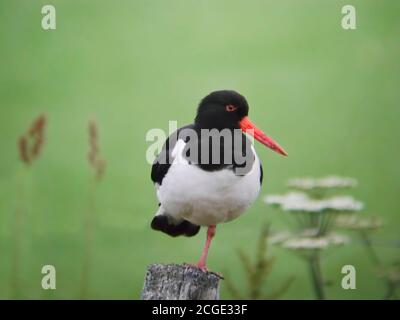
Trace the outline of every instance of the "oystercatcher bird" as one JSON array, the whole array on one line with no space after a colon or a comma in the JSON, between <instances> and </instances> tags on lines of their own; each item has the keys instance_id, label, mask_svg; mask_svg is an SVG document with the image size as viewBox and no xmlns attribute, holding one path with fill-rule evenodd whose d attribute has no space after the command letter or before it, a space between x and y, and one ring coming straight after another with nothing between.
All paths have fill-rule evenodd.
<instances>
[{"instance_id":1,"label":"oystercatcher bird","mask_svg":"<svg viewBox=\"0 0 400 320\"><path fill-rule=\"evenodd\" d=\"M215 234L217 224L230 221L240 216L252 203L257 198L263 179L263 172L261 163L246 133L253 137L267 147L283 155L288 155L277 143L266 135L251 122L248 117L249 106L245 98L237 92L228 90L214 91L200 101L194 123L180 128L166 140L162 150L153 163L151 173L151 179L155 185L159 206L158 210L151 223L152 229L158 230L174 237L182 235L190 237L197 234L201 226L208 227L206 243L197 267L207 272L206 260L211 241ZM233 141L229 141L223 133L230 133ZM216 140L210 132L219 135Z\"/></svg>"}]
</instances>

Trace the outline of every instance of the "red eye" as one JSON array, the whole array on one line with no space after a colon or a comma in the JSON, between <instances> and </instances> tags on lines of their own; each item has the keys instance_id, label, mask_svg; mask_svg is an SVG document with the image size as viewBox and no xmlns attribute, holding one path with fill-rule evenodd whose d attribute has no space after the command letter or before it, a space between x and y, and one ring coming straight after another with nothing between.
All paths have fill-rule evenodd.
<instances>
[{"instance_id":1,"label":"red eye","mask_svg":"<svg viewBox=\"0 0 400 320\"><path fill-rule=\"evenodd\" d=\"M226 105L226 111L231 112L235 111L235 110L238 108L233 105Z\"/></svg>"}]
</instances>

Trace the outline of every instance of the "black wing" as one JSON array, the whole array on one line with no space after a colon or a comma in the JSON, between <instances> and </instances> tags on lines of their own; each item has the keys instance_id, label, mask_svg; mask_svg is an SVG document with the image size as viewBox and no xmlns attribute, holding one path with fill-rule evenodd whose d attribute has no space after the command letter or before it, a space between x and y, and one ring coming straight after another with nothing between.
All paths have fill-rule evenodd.
<instances>
[{"instance_id":1,"label":"black wing","mask_svg":"<svg viewBox=\"0 0 400 320\"><path fill-rule=\"evenodd\" d=\"M194 125L190 124L180 128L168 137L163 146L162 150L153 163L151 173L151 178L154 183L162 184L162 181L169 169L173 160L171 157L171 153L174 148L176 143L179 138L180 132L184 129L194 129ZM174 137L173 139L170 137Z\"/></svg>"}]
</instances>

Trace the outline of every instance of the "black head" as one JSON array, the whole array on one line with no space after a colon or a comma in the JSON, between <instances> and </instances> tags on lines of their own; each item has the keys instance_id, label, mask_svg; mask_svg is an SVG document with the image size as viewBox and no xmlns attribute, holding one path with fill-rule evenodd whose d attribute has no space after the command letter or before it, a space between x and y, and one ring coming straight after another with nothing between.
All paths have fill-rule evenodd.
<instances>
[{"instance_id":1,"label":"black head","mask_svg":"<svg viewBox=\"0 0 400 320\"><path fill-rule=\"evenodd\" d=\"M219 91L214 91L202 99L199 105L195 121L195 125L200 128L209 129L215 128L217 129L232 128L230 129L240 128L240 121L248 115L249 108L246 100L243 96L236 92L231 90L223 90Z\"/></svg>"}]
</instances>

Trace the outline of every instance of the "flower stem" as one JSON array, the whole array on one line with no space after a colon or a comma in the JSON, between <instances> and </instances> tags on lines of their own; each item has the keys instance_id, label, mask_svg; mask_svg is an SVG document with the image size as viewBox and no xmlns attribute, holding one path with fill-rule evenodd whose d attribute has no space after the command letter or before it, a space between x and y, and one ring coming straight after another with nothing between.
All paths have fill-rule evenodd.
<instances>
[{"instance_id":1,"label":"flower stem","mask_svg":"<svg viewBox=\"0 0 400 320\"><path fill-rule=\"evenodd\" d=\"M84 251L82 271L81 278L80 299L87 299L89 287L89 281L91 268L92 256L92 247L94 227L94 223L95 203L95 192L97 181L93 180L90 187L89 198L89 206L86 212L84 224Z\"/></svg>"},{"instance_id":2,"label":"flower stem","mask_svg":"<svg viewBox=\"0 0 400 320\"><path fill-rule=\"evenodd\" d=\"M15 210L13 219L12 234L11 261L11 268L12 272L10 276L11 295L13 299L17 299L21 298L20 278L22 254L21 255L22 241L24 220L26 217L26 212L27 208L26 203L27 199L26 198L26 182L29 168L23 168L17 173L16 180L16 189L18 197Z\"/></svg>"},{"instance_id":3,"label":"flower stem","mask_svg":"<svg viewBox=\"0 0 400 320\"><path fill-rule=\"evenodd\" d=\"M19 290L20 265L20 259L21 235L21 231L22 219L23 213L21 208L17 208L15 211L13 230L12 254L11 265L12 263L12 273L10 278L11 292L13 299L17 299L20 293Z\"/></svg>"},{"instance_id":4,"label":"flower stem","mask_svg":"<svg viewBox=\"0 0 400 320\"><path fill-rule=\"evenodd\" d=\"M371 239L368 234L365 230L360 230L360 232L359 233L367 251L370 259L375 265L378 269L383 267L383 263L373 246ZM393 298L395 296L396 292L396 287L389 279L385 279L385 281L386 291L384 295L383 300L389 300Z\"/></svg>"},{"instance_id":5,"label":"flower stem","mask_svg":"<svg viewBox=\"0 0 400 320\"><path fill-rule=\"evenodd\" d=\"M321 269L320 260L320 254L319 252L315 252L308 260L308 261L310 268L311 277L314 289L315 294L318 300L325 300L326 298L325 294L324 281Z\"/></svg>"},{"instance_id":6,"label":"flower stem","mask_svg":"<svg viewBox=\"0 0 400 320\"><path fill-rule=\"evenodd\" d=\"M382 262L376 252L372 244L372 242L369 236L365 230L360 230L360 235L363 242L364 243L368 253L371 260L376 266L381 267L382 267Z\"/></svg>"}]
</instances>

